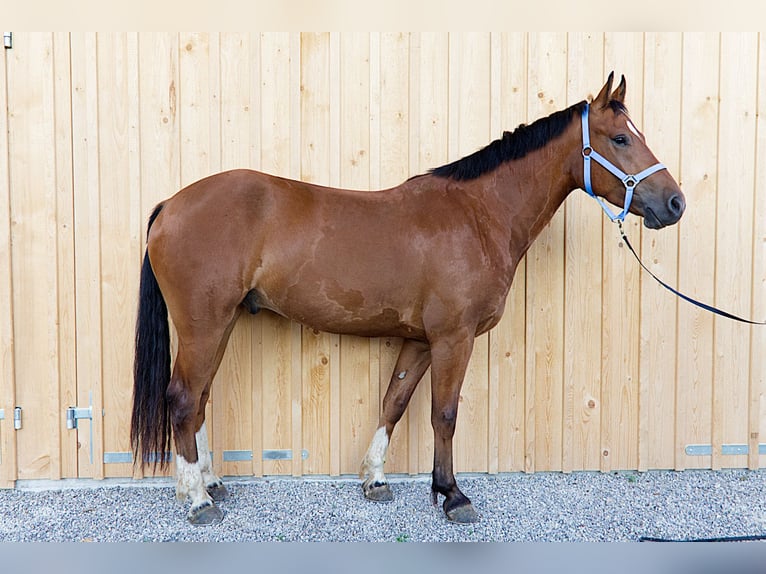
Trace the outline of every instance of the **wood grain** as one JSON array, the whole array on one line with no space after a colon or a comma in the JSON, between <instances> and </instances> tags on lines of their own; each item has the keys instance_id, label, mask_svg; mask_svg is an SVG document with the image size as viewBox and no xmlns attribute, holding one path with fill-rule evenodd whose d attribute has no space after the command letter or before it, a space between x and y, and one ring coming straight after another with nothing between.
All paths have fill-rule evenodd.
<instances>
[{"instance_id":1,"label":"wood grain","mask_svg":"<svg viewBox=\"0 0 766 574\"><path fill-rule=\"evenodd\" d=\"M766 40L762 34L720 33L142 33L17 34L0 67L0 222L0 307L0 444L0 486L11 486L16 479L131 476L132 464L103 463L104 452L127 452L136 295L147 218L155 204L195 180L227 168L246 167L321 184L368 190L383 189L478 149L507 131L596 94L611 69L628 78L627 107L656 155L680 181L689 208L678 226L658 231L644 229L639 218L630 215L625 229L650 269L694 297L754 318L766 318L765 150ZM456 470L480 472L759 467L764 459L757 452L766 422L764 331L714 317L673 297L640 271L597 206L576 189L519 265L500 325L477 340L463 389L455 444ZM354 475L378 422L380 407L401 343L398 339L362 339L316 332L267 313L243 317L234 331L207 409L215 465L224 475ZM433 445L429 370L393 436L386 472L430 473ZM76 431L65 429L65 408L92 404L95 416ZM252 450L253 460L223 463L224 451ZM264 449L291 450L292 460L262 461ZM713 456L687 456L688 444L712 444ZM721 455L723 444L748 444L749 455ZM14 406L24 408L24 429L12 431Z\"/></svg>"}]
</instances>

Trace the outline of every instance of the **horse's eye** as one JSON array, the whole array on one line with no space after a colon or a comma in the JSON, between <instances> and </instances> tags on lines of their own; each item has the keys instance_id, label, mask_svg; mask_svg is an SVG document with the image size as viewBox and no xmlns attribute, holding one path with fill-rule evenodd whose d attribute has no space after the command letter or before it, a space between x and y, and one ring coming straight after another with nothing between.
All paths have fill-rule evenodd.
<instances>
[{"instance_id":1,"label":"horse's eye","mask_svg":"<svg viewBox=\"0 0 766 574\"><path fill-rule=\"evenodd\" d=\"M629 145L629 139L624 135L618 135L613 138L613 142L617 145L623 147Z\"/></svg>"}]
</instances>

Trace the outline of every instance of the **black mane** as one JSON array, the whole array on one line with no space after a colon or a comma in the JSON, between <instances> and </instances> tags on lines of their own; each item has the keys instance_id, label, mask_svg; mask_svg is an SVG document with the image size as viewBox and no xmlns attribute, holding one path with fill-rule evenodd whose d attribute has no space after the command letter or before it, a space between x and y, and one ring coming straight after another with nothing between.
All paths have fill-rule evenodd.
<instances>
[{"instance_id":1,"label":"black mane","mask_svg":"<svg viewBox=\"0 0 766 574\"><path fill-rule=\"evenodd\" d=\"M529 125L522 124L512 132L505 131L501 138L492 142L485 147L463 158L443 166L432 169L428 172L436 177L449 178L456 180L468 180L475 179L486 173L491 172L505 162L521 158L533 151L540 149L553 139L561 135L575 117L579 118L587 102L582 101L564 110L555 112L549 116L537 120Z\"/></svg>"}]
</instances>

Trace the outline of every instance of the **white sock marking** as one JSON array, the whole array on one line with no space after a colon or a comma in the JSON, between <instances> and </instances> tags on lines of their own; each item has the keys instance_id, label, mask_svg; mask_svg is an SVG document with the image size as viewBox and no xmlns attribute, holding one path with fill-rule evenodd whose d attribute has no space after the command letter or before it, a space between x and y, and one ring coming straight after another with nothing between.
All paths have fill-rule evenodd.
<instances>
[{"instance_id":1,"label":"white sock marking","mask_svg":"<svg viewBox=\"0 0 766 574\"><path fill-rule=\"evenodd\" d=\"M365 484L377 482L383 483L387 482L383 471L389 440L385 427L380 427L376 432L371 442L362 464L361 475L366 478Z\"/></svg>"},{"instance_id":2,"label":"white sock marking","mask_svg":"<svg viewBox=\"0 0 766 574\"><path fill-rule=\"evenodd\" d=\"M202 426L195 436L196 440L200 469L204 485L208 486L221 483L220 478L213 472L212 463L209 446L208 436L206 428L206 423L203 422Z\"/></svg>"},{"instance_id":3,"label":"white sock marking","mask_svg":"<svg viewBox=\"0 0 766 574\"><path fill-rule=\"evenodd\" d=\"M191 499L192 508L195 508L203 504L212 500L204 486L199 461L194 463L190 463L185 460L183 456L177 454L176 458L177 480L176 494L178 499L183 501L187 498Z\"/></svg>"}]
</instances>

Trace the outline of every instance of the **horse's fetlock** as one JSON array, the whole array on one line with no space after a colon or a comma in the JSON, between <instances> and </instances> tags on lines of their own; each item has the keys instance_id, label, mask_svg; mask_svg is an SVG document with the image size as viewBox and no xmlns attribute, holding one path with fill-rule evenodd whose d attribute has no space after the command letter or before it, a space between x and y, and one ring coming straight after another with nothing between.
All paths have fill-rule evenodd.
<instances>
[{"instance_id":1,"label":"horse's fetlock","mask_svg":"<svg viewBox=\"0 0 766 574\"><path fill-rule=\"evenodd\" d=\"M187 500L188 496L188 488L184 487L180 482L176 486L176 500L181 503L183 503Z\"/></svg>"}]
</instances>

